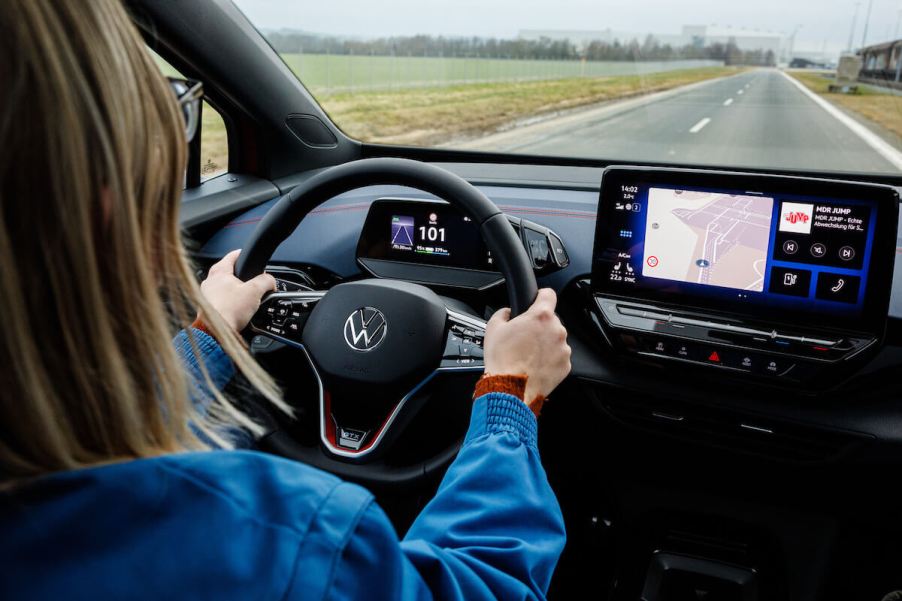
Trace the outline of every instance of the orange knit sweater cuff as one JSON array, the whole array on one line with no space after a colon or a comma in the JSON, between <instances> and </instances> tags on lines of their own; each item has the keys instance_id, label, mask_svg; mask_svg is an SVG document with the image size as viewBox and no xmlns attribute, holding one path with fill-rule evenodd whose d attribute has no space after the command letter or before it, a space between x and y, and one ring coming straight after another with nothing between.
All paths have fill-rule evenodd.
<instances>
[{"instance_id":1,"label":"orange knit sweater cuff","mask_svg":"<svg viewBox=\"0 0 902 601\"><path fill-rule=\"evenodd\" d=\"M523 374L515 375L489 375L487 374L482 376L476 385L474 393L474 399L492 392L510 394L524 401L537 417L538 416L546 399L544 395L537 395L531 402L524 399L525 395L528 376Z\"/></svg>"},{"instance_id":2,"label":"orange knit sweater cuff","mask_svg":"<svg viewBox=\"0 0 902 601\"><path fill-rule=\"evenodd\" d=\"M205 322L204 322L202 318L198 316L190 325L190 328L197 329L215 338Z\"/></svg>"},{"instance_id":3,"label":"orange knit sweater cuff","mask_svg":"<svg viewBox=\"0 0 902 601\"><path fill-rule=\"evenodd\" d=\"M212 331L203 319L203 318L199 316L190 324L189 328L197 329L214 338L218 343L222 344L222 342ZM247 343L243 337L239 335L237 338L245 349L249 348Z\"/></svg>"}]
</instances>

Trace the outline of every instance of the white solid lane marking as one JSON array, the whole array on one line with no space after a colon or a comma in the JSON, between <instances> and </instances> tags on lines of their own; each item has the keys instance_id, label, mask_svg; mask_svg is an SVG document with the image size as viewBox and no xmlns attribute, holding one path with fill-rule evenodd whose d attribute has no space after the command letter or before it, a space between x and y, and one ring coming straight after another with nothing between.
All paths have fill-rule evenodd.
<instances>
[{"instance_id":1,"label":"white solid lane marking","mask_svg":"<svg viewBox=\"0 0 902 601\"><path fill-rule=\"evenodd\" d=\"M818 95L781 70L780 74L832 116L845 125L868 145L898 169L902 171L902 152L898 151L883 139Z\"/></svg>"},{"instance_id":2,"label":"white solid lane marking","mask_svg":"<svg viewBox=\"0 0 902 601\"><path fill-rule=\"evenodd\" d=\"M689 131L691 133L697 133L707 125L712 119L706 117L701 120L692 127Z\"/></svg>"},{"instance_id":3,"label":"white solid lane marking","mask_svg":"<svg viewBox=\"0 0 902 601\"><path fill-rule=\"evenodd\" d=\"M728 98L723 104L723 106L730 106L733 102L733 98Z\"/></svg>"}]
</instances>

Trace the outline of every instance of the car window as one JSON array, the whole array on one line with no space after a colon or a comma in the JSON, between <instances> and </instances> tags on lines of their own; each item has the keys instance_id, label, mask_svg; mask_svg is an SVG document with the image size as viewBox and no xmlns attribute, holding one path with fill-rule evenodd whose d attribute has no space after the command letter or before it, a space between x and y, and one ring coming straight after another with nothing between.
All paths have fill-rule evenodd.
<instances>
[{"instance_id":1,"label":"car window","mask_svg":"<svg viewBox=\"0 0 902 601\"><path fill-rule=\"evenodd\" d=\"M540 3L518 0L421 2L404 0L388 4L351 0L316 3L291 0L235 1L345 134L366 142L623 161L898 174L902 168L902 90L900 21L893 3L833 3L769 0L753 3L653 0L619 3L572 0Z\"/></svg>"},{"instance_id":2,"label":"car window","mask_svg":"<svg viewBox=\"0 0 902 601\"><path fill-rule=\"evenodd\" d=\"M200 166L201 182L224 173L228 170L228 140L226 127L221 114L204 100L202 110L202 118L200 132ZM150 51L164 75L168 77L184 77L179 71L157 54Z\"/></svg>"}]
</instances>

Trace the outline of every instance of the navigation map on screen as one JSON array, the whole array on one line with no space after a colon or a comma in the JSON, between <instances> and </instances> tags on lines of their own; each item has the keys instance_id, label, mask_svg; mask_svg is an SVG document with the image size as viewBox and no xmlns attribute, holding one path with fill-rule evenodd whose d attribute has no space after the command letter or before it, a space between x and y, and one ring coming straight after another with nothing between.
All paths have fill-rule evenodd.
<instances>
[{"instance_id":1,"label":"navigation map on screen","mask_svg":"<svg viewBox=\"0 0 902 601\"><path fill-rule=\"evenodd\" d=\"M764 289L764 285L774 202L773 198L767 197L657 188L650 188L648 193L645 238L645 260L642 266L642 276L759 292Z\"/></svg>"},{"instance_id":2,"label":"navigation map on screen","mask_svg":"<svg viewBox=\"0 0 902 601\"><path fill-rule=\"evenodd\" d=\"M391 223L391 244L394 249L399 250L411 250L414 243L414 220L412 216L392 216Z\"/></svg>"}]
</instances>

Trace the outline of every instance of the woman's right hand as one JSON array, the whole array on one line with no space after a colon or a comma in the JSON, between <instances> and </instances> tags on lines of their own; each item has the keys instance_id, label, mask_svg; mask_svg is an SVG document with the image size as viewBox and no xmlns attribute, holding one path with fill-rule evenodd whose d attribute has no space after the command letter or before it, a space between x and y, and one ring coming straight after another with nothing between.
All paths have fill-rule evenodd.
<instances>
[{"instance_id":1,"label":"woman's right hand","mask_svg":"<svg viewBox=\"0 0 902 601\"><path fill-rule=\"evenodd\" d=\"M260 305L262 297L267 293L276 290L276 281L271 275L263 273L246 282L241 281L234 274L235 265L241 251L233 250L210 268L207 278L200 285L202 294L210 304L236 332L242 331L248 324Z\"/></svg>"},{"instance_id":2,"label":"woman's right hand","mask_svg":"<svg viewBox=\"0 0 902 601\"><path fill-rule=\"evenodd\" d=\"M524 400L528 402L540 395L545 398L569 374L571 350L566 341L568 333L555 313L556 295L552 289L540 289L536 299L528 311L511 320L508 307L497 311L487 323L485 342L485 375L524 375L528 376Z\"/></svg>"}]
</instances>

